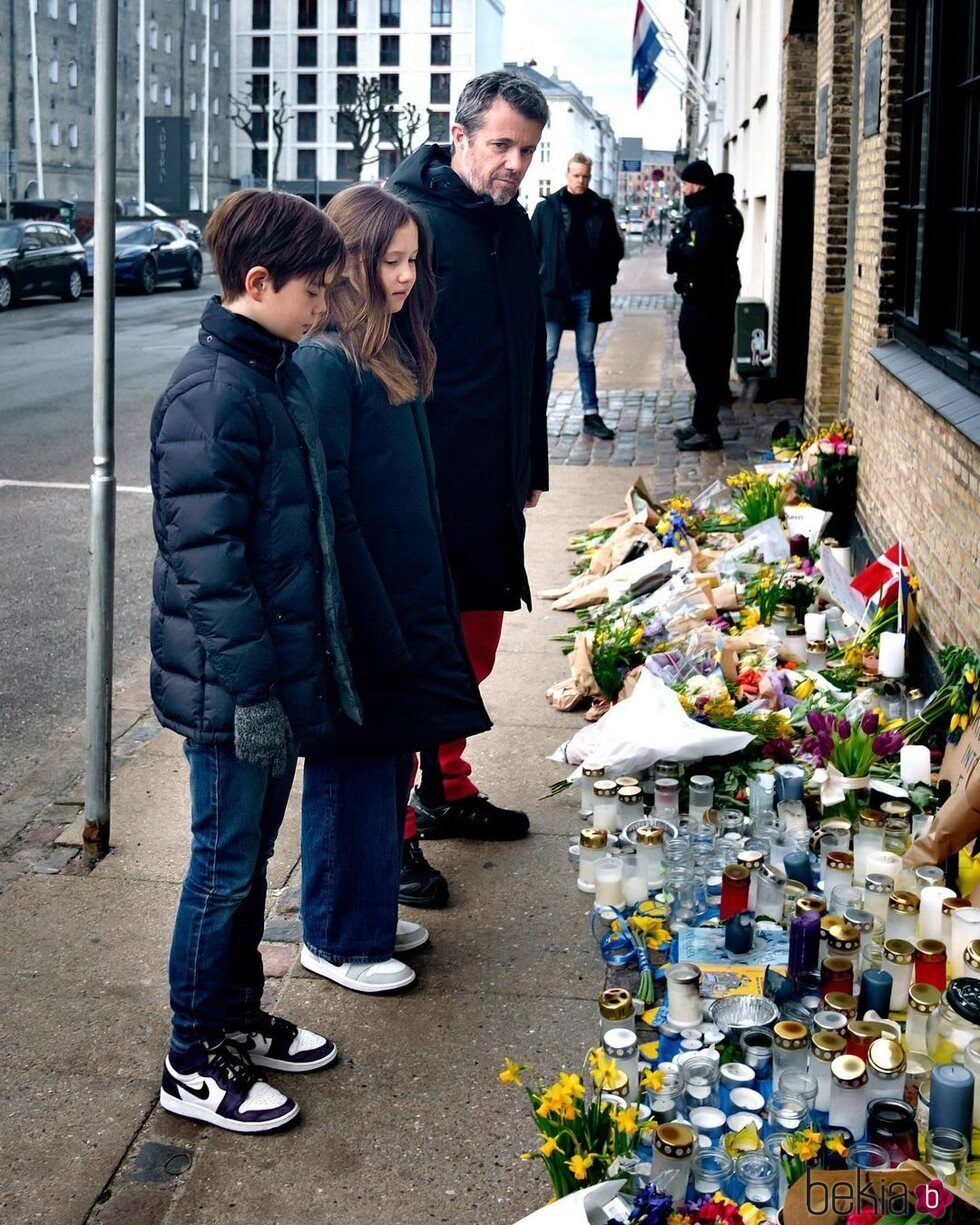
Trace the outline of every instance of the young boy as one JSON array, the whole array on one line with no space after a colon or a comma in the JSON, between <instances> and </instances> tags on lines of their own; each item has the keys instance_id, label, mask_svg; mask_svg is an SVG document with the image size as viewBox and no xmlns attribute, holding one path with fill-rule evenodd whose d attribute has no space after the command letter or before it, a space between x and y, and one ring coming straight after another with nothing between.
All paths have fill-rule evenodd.
<instances>
[{"instance_id":1,"label":"young boy","mask_svg":"<svg viewBox=\"0 0 980 1225\"><path fill-rule=\"evenodd\" d=\"M163 1073L160 1103L175 1113L239 1132L272 1132L298 1116L297 1104L259 1078L257 1067L294 1072L323 1068L337 1057L333 1042L261 1010L264 977L259 947L264 925L267 868L289 796L298 748L330 733L339 710L358 721L359 703L351 685L334 560L325 464L302 376L291 362L295 346L325 308L325 289L344 262L343 244L335 224L298 196L249 189L227 196L212 214L205 235L223 293L205 306L197 344L183 357L153 414L151 433L153 520L158 549L153 579L151 694L160 723L183 735L190 772L192 847L175 923L170 959L172 1038Z\"/></svg>"}]
</instances>

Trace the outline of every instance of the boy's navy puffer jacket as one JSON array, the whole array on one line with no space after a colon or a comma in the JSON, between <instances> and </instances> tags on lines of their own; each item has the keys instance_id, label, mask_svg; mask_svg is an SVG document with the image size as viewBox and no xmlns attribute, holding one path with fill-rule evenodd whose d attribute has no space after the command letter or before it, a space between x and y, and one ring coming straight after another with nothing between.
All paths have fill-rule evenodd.
<instances>
[{"instance_id":1,"label":"boy's navy puffer jacket","mask_svg":"<svg viewBox=\"0 0 980 1225\"><path fill-rule=\"evenodd\" d=\"M151 693L158 719L166 726L199 743L233 743L235 707L279 698L300 748L331 736L341 711L358 722L361 710L352 684L340 592L333 555L331 510L326 493L326 467L304 379L290 360L295 347L224 308L216 297L205 306L198 343L186 353L154 411L151 428L151 481L154 497L153 524L158 548L153 577Z\"/></svg>"}]
</instances>

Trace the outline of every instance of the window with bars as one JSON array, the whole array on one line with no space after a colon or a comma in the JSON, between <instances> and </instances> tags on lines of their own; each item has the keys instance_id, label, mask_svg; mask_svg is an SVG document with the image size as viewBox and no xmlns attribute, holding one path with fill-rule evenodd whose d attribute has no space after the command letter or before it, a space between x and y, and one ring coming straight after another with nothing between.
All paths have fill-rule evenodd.
<instances>
[{"instance_id":1,"label":"window with bars","mask_svg":"<svg viewBox=\"0 0 980 1225\"><path fill-rule=\"evenodd\" d=\"M251 100L253 105L264 107L268 106L269 101L270 79L268 75L261 74L259 75L253 75L251 79Z\"/></svg>"},{"instance_id":2,"label":"window with bars","mask_svg":"<svg viewBox=\"0 0 980 1225\"><path fill-rule=\"evenodd\" d=\"M297 0L297 28L315 29L318 24L318 5L317 0Z\"/></svg>"},{"instance_id":3,"label":"window with bars","mask_svg":"<svg viewBox=\"0 0 980 1225\"><path fill-rule=\"evenodd\" d=\"M429 138L430 142L444 143L450 140L450 130L449 113L444 111L429 111Z\"/></svg>"},{"instance_id":4,"label":"window with bars","mask_svg":"<svg viewBox=\"0 0 980 1225\"><path fill-rule=\"evenodd\" d=\"M297 67L317 67L318 44L317 36L303 35L297 37Z\"/></svg>"},{"instance_id":5,"label":"window with bars","mask_svg":"<svg viewBox=\"0 0 980 1225\"><path fill-rule=\"evenodd\" d=\"M357 93L357 76L353 74L338 74L337 79L337 103L341 106L349 106L355 104Z\"/></svg>"},{"instance_id":6,"label":"window with bars","mask_svg":"<svg viewBox=\"0 0 980 1225\"><path fill-rule=\"evenodd\" d=\"M400 74L384 73L379 76L380 98L380 105L385 106L395 105L398 101L400 96Z\"/></svg>"},{"instance_id":7,"label":"window with bars","mask_svg":"<svg viewBox=\"0 0 980 1225\"><path fill-rule=\"evenodd\" d=\"M448 104L450 100L450 73L435 73L431 75L430 88L430 104Z\"/></svg>"},{"instance_id":8,"label":"window with bars","mask_svg":"<svg viewBox=\"0 0 980 1225\"><path fill-rule=\"evenodd\" d=\"M268 140L269 130L269 116L266 110L252 112L250 123L251 134L254 141L264 142Z\"/></svg>"},{"instance_id":9,"label":"window with bars","mask_svg":"<svg viewBox=\"0 0 980 1225\"><path fill-rule=\"evenodd\" d=\"M271 18L271 0L252 0L252 29L269 29Z\"/></svg>"},{"instance_id":10,"label":"window with bars","mask_svg":"<svg viewBox=\"0 0 980 1225\"><path fill-rule=\"evenodd\" d=\"M906 10L905 67L902 106L902 140L895 295L896 335L949 375L980 392L980 292L975 271L980 264L980 3L961 4L958 0L909 0Z\"/></svg>"},{"instance_id":11,"label":"window with bars","mask_svg":"<svg viewBox=\"0 0 980 1225\"><path fill-rule=\"evenodd\" d=\"M379 141L394 143L398 140L399 112L395 110L382 111L379 120Z\"/></svg>"},{"instance_id":12,"label":"window with bars","mask_svg":"<svg viewBox=\"0 0 980 1225\"><path fill-rule=\"evenodd\" d=\"M357 25L357 0L337 0L337 18L336 23L338 28L355 28Z\"/></svg>"},{"instance_id":13,"label":"window with bars","mask_svg":"<svg viewBox=\"0 0 980 1225\"><path fill-rule=\"evenodd\" d=\"M432 66L449 66L451 61L451 35L432 35L430 61Z\"/></svg>"},{"instance_id":14,"label":"window with bars","mask_svg":"<svg viewBox=\"0 0 980 1225\"><path fill-rule=\"evenodd\" d=\"M336 178L339 180L352 179L355 163L354 151L346 149L338 149L336 152Z\"/></svg>"},{"instance_id":15,"label":"window with bars","mask_svg":"<svg viewBox=\"0 0 980 1225\"><path fill-rule=\"evenodd\" d=\"M380 26L383 28L400 28L401 0L380 0Z\"/></svg>"},{"instance_id":16,"label":"window with bars","mask_svg":"<svg viewBox=\"0 0 980 1225\"><path fill-rule=\"evenodd\" d=\"M431 0L431 26L450 26L452 22L452 0Z\"/></svg>"},{"instance_id":17,"label":"window with bars","mask_svg":"<svg viewBox=\"0 0 980 1225\"><path fill-rule=\"evenodd\" d=\"M400 35L381 35L380 40L380 50L379 61L381 66L398 66L400 62Z\"/></svg>"},{"instance_id":18,"label":"window with bars","mask_svg":"<svg viewBox=\"0 0 980 1225\"><path fill-rule=\"evenodd\" d=\"M313 149L299 149L296 155L296 174L298 179L317 179L317 151Z\"/></svg>"},{"instance_id":19,"label":"window with bars","mask_svg":"<svg viewBox=\"0 0 980 1225\"><path fill-rule=\"evenodd\" d=\"M271 39L266 36L252 37L252 67L269 67L270 63L270 51Z\"/></svg>"},{"instance_id":20,"label":"window with bars","mask_svg":"<svg viewBox=\"0 0 980 1225\"><path fill-rule=\"evenodd\" d=\"M299 111L296 116L296 141L306 143L312 143L317 141L317 114L313 111Z\"/></svg>"},{"instance_id":21,"label":"window with bars","mask_svg":"<svg viewBox=\"0 0 980 1225\"><path fill-rule=\"evenodd\" d=\"M389 177L394 173L399 161L398 152L394 149L383 149L379 151L378 170L379 177L385 179Z\"/></svg>"},{"instance_id":22,"label":"window with bars","mask_svg":"<svg viewBox=\"0 0 980 1225\"><path fill-rule=\"evenodd\" d=\"M314 74L297 74L297 105L312 105L317 103L318 97L318 77Z\"/></svg>"},{"instance_id":23,"label":"window with bars","mask_svg":"<svg viewBox=\"0 0 980 1225\"><path fill-rule=\"evenodd\" d=\"M253 149L251 162L252 166L251 172L256 180L266 181L268 177L268 151L265 149Z\"/></svg>"},{"instance_id":24,"label":"window with bars","mask_svg":"<svg viewBox=\"0 0 980 1225\"><path fill-rule=\"evenodd\" d=\"M357 36L343 35L337 37L337 63L339 67L353 67L357 65Z\"/></svg>"},{"instance_id":25,"label":"window with bars","mask_svg":"<svg viewBox=\"0 0 980 1225\"><path fill-rule=\"evenodd\" d=\"M337 118L337 137L338 141L342 141L355 143L357 138L357 122L353 116L344 112L339 112Z\"/></svg>"}]
</instances>

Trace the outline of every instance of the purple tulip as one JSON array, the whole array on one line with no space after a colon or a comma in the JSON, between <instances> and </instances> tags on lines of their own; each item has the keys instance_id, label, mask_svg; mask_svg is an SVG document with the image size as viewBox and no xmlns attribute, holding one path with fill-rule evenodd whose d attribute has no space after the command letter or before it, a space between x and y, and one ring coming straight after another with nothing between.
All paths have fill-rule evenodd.
<instances>
[{"instance_id":1,"label":"purple tulip","mask_svg":"<svg viewBox=\"0 0 980 1225\"><path fill-rule=\"evenodd\" d=\"M898 752L902 746L904 738L899 731L886 731L878 734L873 741L872 748L876 756L883 758L890 756Z\"/></svg>"},{"instance_id":2,"label":"purple tulip","mask_svg":"<svg viewBox=\"0 0 980 1225\"><path fill-rule=\"evenodd\" d=\"M814 733L818 734L825 730L827 722L827 716L822 712L815 710L811 710L807 715L807 722Z\"/></svg>"},{"instance_id":3,"label":"purple tulip","mask_svg":"<svg viewBox=\"0 0 980 1225\"><path fill-rule=\"evenodd\" d=\"M847 740L851 733L851 723L846 719L842 718L837 721L837 735L840 740Z\"/></svg>"},{"instance_id":4,"label":"purple tulip","mask_svg":"<svg viewBox=\"0 0 980 1225\"><path fill-rule=\"evenodd\" d=\"M868 711L863 716L861 722L862 731L867 735L874 735L877 731L879 724L879 716L873 711Z\"/></svg>"},{"instance_id":5,"label":"purple tulip","mask_svg":"<svg viewBox=\"0 0 980 1225\"><path fill-rule=\"evenodd\" d=\"M834 747L832 739L829 732L824 731L817 735L818 748L821 755L824 759L831 757Z\"/></svg>"}]
</instances>

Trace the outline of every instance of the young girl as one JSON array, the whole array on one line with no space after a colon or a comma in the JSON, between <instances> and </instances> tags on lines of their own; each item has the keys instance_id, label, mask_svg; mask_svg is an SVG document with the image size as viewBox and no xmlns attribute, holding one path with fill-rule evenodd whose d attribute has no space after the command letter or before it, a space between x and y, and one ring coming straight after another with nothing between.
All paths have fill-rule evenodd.
<instances>
[{"instance_id":1,"label":"young girl","mask_svg":"<svg viewBox=\"0 0 980 1225\"><path fill-rule=\"evenodd\" d=\"M431 391L436 356L428 334L435 292L427 235L412 208L374 184L361 184L339 193L325 211L342 232L348 256L344 280L334 288L320 329L300 346L295 358L310 384L328 467L328 491L335 521L337 563L350 626L354 679L364 707L363 726L347 723L322 751L306 755L302 811L302 965L354 991L383 992L410 985L415 971L393 956L426 942L426 929L397 919L403 824L416 751L490 728L465 651L439 524L432 460L423 400Z\"/></svg>"}]
</instances>

